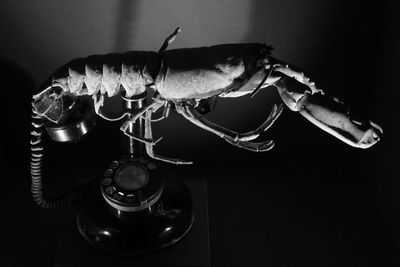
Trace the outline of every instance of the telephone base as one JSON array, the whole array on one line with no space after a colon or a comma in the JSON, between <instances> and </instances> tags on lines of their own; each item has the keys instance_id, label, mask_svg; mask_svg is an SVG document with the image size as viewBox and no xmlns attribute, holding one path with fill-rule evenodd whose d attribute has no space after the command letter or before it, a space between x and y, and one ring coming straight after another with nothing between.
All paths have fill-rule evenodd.
<instances>
[{"instance_id":1,"label":"telephone base","mask_svg":"<svg viewBox=\"0 0 400 267\"><path fill-rule=\"evenodd\" d=\"M165 186L159 201L153 205L148 209L132 213L131 217L119 217L112 213L99 192L98 184L95 184L80 201L77 205L78 210L77 219L78 230L83 238L94 247L100 250L117 254L137 255L154 252L169 247L179 241L189 232L194 220L194 215L191 196L190 192L184 183L176 179L165 180Z\"/></svg>"}]
</instances>

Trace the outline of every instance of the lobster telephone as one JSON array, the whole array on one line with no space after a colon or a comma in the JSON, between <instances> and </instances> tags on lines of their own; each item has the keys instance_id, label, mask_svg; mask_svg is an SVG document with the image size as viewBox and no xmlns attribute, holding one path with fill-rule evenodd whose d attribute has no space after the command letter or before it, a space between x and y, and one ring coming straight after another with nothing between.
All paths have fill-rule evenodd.
<instances>
[{"instance_id":1,"label":"lobster telephone","mask_svg":"<svg viewBox=\"0 0 400 267\"><path fill-rule=\"evenodd\" d=\"M94 246L102 249L125 253L140 253L166 247L178 241L189 231L194 219L191 197L188 189L176 179L168 183L153 159L178 164L187 164L191 162L155 155L153 145L157 142L152 139L151 122L166 118L172 107L188 121L222 138L227 142L237 147L256 152L267 151L273 147L273 141L255 142L256 138L270 127L282 112L283 106L275 105L267 119L257 129L242 134L225 128L205 119L201 114L210 110L217 97L239 97L245 95L254 96L261 88L276 87L282 100L288 108L299 113L312 123L351 146L362 148L368 148L378 142L383 132L379 126L371 121L355 119L343 102L324 93L302 72L290 65L271 56L272 47L261 43L243 44L229 44L187 49L165 50L181 29L177 28L165 41L158 52L146 51L130 51L122 54L114 53L75 59L57 70L34 97L32 117L34 129L31 133L32 158L31 162L32 194L37 204L44 208L53 208L76 200L78 211L78 229L83 237ZM115 96L119 92L123 101L124 113L117 120L121 120L128 114L120 129L128 140L126 153L119 159L112 161L96 184L55 200L46 200L42 191L42 180L41 167L43 152L41 141L42 129L45 128L51 139L60 142L79 142L95 126L97 115L102 116L99 108L104 100L104 95ZM159 118L152 120L152 114L163 107L165 113ZM146 103L147 90L153 86L155 96ZM84 96L89 94L93 99L95 113ZM145 142L146 153L143 148Z\"/></svg>"},{"instance_id":2,"label":"lobster telephone","mask_svg":"<svg viewBox=\"0 0 400 267\"><path fill-rule=\"evenodd\" d=\"M41 144L41 130L44 128L51 139L57 142L76 143L82 141L95 126L98 118L88 98L84 97L78 97L72 100L67 98L62 100L62 104L57 116L48 114L49 118L58 117L58 121L53 121L37 114L32 115L34 129L31 135L31 148L32 152L31 165L32 189L33 198L38 205L46 209L53 209L72 202L77 210L77 227L81 236L95 248L112 253L134 255L146 253L162 249L175 243L188 233L193 223L194 217L191 195L187 187L180 181L176 179L166 179L165 174L147 154L141 148L142 144L137 142L131 138L123 136L129 142L123 142L127 147L119 159L111 161L101 177L59 198L50 200L46 199L42 190L42 178L41 169L43 153L43 148ZM129 98L122 96L124 112L133 112L142 107L146 100L147 92L140 95ZM128 126L130 132L138 135L143 134L143 123L141 119ZM41 103L37 103L33 111L41 109Z\"/></svg>"}]
</instances>

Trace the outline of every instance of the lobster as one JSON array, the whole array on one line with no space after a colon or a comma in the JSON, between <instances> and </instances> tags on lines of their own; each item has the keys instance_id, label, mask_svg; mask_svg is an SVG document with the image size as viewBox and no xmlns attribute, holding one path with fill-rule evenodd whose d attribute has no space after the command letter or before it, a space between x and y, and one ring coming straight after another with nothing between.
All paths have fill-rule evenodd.
<instances>
[{"instance_id":1,"label":"lobster","mask_svg":"<svg viewBox=\"0 0 400 267\"><path fill-rule=\"evenodd\" d=\"M298 112L308 120L323 130L351 146L361 148L367 148L379 141L383 133L382 128L370 120L358 120L345 104L338 99L327 95L320 89L302 72L293 66L271 56L272 47L266 44L255 43L243 44L226 44L207 47L167 50L168 45L174 40L181 28L177 28L165 41L158 52L144 51L132 51L120 54L95 55L84 58L75 59L55 71L33 96L33 125L38 129L41 125L37 120L45 118L54 123L58 123L66 110L71 108L79 96L88 96L92 98L95 112L104 119L114 121L127 117L121 128L124 134L144 144L148 155L155 159L176 164L189 164L193 162L158 155L153 150L154 145L162 139L153 140L152 129L152 122L167 118L171 108L195 125L220 137L232 145L255 152L269 151L275 145L272 140L257 142L253 141L267 130L282 113L283 105L274 105L268 117L258 128L246 133L238 133L207 120L201 110L208 109L216 97L238 97L246 95L253 97L261 89L272 86L276 88L283 102L290 110ZM104 104L105 95L112 97L119 93L128 98L142 94L147 90L153 90L153 96L144 106L133 113L124 113L117 117L111 118L105 115L101 108ZM143 117L145 121L144 136L139 136L127 131L128 123L134 123ZM162 116L153 120L152 115L162 108ZM32 144L37 144L39 135L34 130Z\"/></svg>"}]
</instances>

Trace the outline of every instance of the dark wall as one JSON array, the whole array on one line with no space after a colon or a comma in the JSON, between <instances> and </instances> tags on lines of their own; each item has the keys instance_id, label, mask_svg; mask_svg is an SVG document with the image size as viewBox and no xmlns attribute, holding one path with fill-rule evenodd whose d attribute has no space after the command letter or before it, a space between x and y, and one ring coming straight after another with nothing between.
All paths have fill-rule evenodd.
<instances>
[{"instance_id":1,"label":"dark wall","mask_svg":"<svg viewBox=\"0 0 400 267\"><path fill-rule=\"evenodd\" d=\"M341 97L353 108L381 125L384 130L383 139L375 146L367 150L352 148L314 126L299 115L286 108L278 122L260 139L273 139L277 145L267 153L253 153L231 146L219 138L191 124L174 113L167 119L154 125L154 134L165 138L155 147L160 154L196 161L193 168L183 167L187 171L209 179L211 231L214 252L212 262L219 266L224 263L245 263L244 257L250 257L259 264L265 259L257 253L266 249L284 257L284 250L299 256L303 263L307 260L300 241L306 231L313 232L317 241L327 236L318 236L318 229L327 234L330 243L321 255L333 256L327 251L338 249L343 254L337 259L348 260L352 253L366 265L370 258L363 256L363 249L377 263L382 256L385 265L398 263L400 206L398 174L399 170L398 105L399 93L398 86L400 52L398 2L394 1L363 3L356 1L251 1L169 1L159 3L152 1L52 1L28 2L21 6L12 1L3 1L0 5L0 32L3 37L0 46L3 103L1 107L4 123L1 142L3 173L11 187L3 204L8 215L6 225L18 234L8 236L14 253L28 235L31 241L25 244L27 249L49 229L54 228L52 215L35 210L29 195L28 147L30 91L57 67L75 57L98 53L136 49L157 50L163 39L179 24L184 30L170 47L175 48L231 42L267 42L274 46L274 56L298 66L329 94ZM47 166L52 175L58 172L71 173L93 169L100 170L119 155L120 145L118 123L109 123L101 120L85 141L75 145L56 144L47 140ZM272 89L262 91L255 98L219 99L216 108L206 117L233 130L247 131L258 126L267 116L273 104L281 102L277 92ZM283 235L278 230L260 240L258 235L250 230L252 225L259 234L264 223L279 230L279 224L291 220L293 214L286 210L287 206L301 208L293 212L298 224ZM237 247L226 242L239 224L237 217L245 217L248 228L237 234L242 242L254 242L255 249ZM69 181L47 180L49 187L62 191L81 178L77 175ZM249 208L245 202L233 206L230 197L239 193L246 199L254 199L258 202ZM16 221L20 222L19 229L33 225L21 211L23 208L32 219L37 215L38 229L21 231L15 229ZM296 245L280 244L277 249L270 241L279 241L282 236L291 243L290 233L298 237ZM258 208L263 208L280 218L273 221ZM37 246L30 252L40 252L43 257L48 256ZM271 263L279 264L279 259L270 254ZM15 192L22 192L18 202L13 197ZM354 221L341 228L347 217ZM118 110L117 99L110 110ZM50 249L53 244L41 244Z\"/></svg>"}]
</instances>

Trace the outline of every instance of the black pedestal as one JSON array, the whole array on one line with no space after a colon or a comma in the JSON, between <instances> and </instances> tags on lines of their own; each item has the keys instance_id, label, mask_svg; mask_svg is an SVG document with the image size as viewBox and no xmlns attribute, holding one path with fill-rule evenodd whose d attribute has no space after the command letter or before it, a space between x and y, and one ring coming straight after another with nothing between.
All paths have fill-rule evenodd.
<instances>
[{"instance_id":1,"label":"black pedestal","mask_svg":"<svg viewBox=\"0 0 400 267\"><path fill-rule=\"evenodd\" d=\"M76 204L77 212L77 227L83 238L91 245L98 249L108 253L133 256L155 252L166 248L178 242L189 232L194 220L194 213L190 191L184 183L178 179L160 180L153 176L148 184L133 192L134 199L127 203L123 203L124 196L111 192L113 196L119 199L120 205L110 201L114 200L103 191L101 196L98 184L94 184ZM124 206L133 203L136 198L138 205ZM124 209L134 209L134 211L128 211ZM109 184L106 188L113 188ZM128 178L136 177L132 175Z\"/></svg>"},{"instance_id":2,"label":"black pedestal","mask_svg":"<svg viewBox=\"0 0 400 267\"><path fill-rule=\"evenodd\" d=\"M195 215L195 220L189 232L180 240L168 248L154 253L149 253L142 255L120 255L97 250L86 242L79 233L75 223L71 220L68 228L59 235L59 243L55 257L55 262L54 266L210 266L210 260L207 200L207 188L205 180L185 180L185 183L189 190L192 196Z\"/></svg>"}]
</instances>

